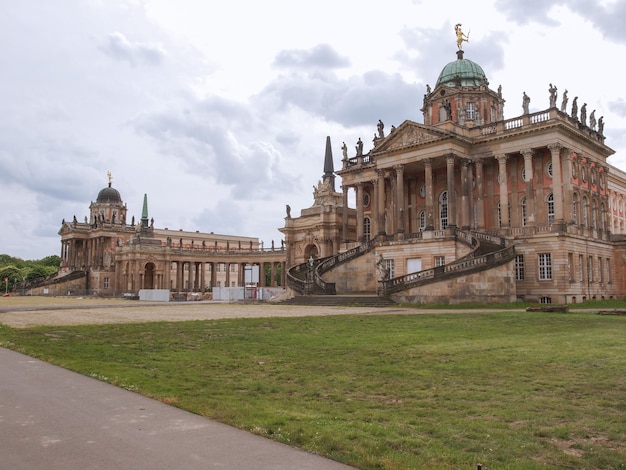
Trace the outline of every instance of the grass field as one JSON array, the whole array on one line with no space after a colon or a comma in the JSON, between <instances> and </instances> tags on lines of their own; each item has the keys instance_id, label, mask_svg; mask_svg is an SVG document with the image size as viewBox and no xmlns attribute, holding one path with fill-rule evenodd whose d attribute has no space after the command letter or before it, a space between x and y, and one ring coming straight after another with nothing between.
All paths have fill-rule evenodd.
<instances>
[{"instance_id":1,"label":"grass field","mask_svg":"<svg viewBox=\"0 0 626 470\"><path fill-rule=\"evenodd\" d=\"M500 313L461 313L426 315L377 315L252 319L17 329L0 327L0 344L174 405L363 469L474 468L479 463L490 469L541 469L549 468L598 469L626 468L626 317L583 313L555 314L504 311Z\"/></svg>"}]
</instances>

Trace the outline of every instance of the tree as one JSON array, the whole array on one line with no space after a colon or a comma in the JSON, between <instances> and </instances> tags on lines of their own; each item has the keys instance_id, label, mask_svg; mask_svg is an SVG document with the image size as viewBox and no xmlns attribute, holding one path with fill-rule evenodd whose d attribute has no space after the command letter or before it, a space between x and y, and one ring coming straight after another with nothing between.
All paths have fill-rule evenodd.
<instances>
[{"instance_id":1,"label":"tree","mask_svg":"<svg viewBox=\"0 0 626 470\"><path fill-rule=\"evenodd\" d=\"M14 284L22 280L21 272L16 266L11 265L0 268L0 281L2 282L2 286L3 294L5 290L12 291L14 288ZM8 287L4 281L6 278L8 282Z\"/></svg>"}]
</instances>

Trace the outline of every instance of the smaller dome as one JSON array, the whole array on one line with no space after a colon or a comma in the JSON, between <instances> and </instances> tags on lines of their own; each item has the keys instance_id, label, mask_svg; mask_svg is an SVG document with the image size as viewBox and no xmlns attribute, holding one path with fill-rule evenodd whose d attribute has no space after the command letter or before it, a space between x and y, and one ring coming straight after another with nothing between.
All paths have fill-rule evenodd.
<instances>
[{"instance_id":1,"label":"smaller dome","mask_svg":"<svg viewBox=\"0 0 626 470\"><path fill-rule=\"evenodd\" d=\"M435 86L444 85L452 87L459 86L473 86L488 85L488 80L481 66L471 60L463 59L461 54L460 58L447 64L441 72Z\"/></svg>"},{"instance_id":2,"label":"smaller dome","mask_svg":"<svg viewBox=\"0 0 626 470\"><path fill-rule=\"evenodd\" d=\"M109 186L101 190L98 194L96 202L99 203L122 203L122 199L120 194L117 190L112 187L109 182Z\"/></svg>"}]
</instances>

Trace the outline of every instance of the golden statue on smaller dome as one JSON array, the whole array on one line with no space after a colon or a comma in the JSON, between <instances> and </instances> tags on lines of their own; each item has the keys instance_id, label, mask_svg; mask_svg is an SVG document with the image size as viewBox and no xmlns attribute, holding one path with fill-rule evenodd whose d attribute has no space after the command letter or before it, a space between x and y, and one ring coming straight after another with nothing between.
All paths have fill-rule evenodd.
<instances>
[{"instance_id":1,"label":"golden statue on smaller dome","mask_svg":"<svg viewBox=\"0 0 626 470\"><path fill-rule=\"evenodd\" d=\"M459 23L455 25L455 31L457 39L457 45L459 50L462 50L462 41L469 42L469 31L467 35L464 34L461 28L462 24Z\"/></svg>"}]
</instances>

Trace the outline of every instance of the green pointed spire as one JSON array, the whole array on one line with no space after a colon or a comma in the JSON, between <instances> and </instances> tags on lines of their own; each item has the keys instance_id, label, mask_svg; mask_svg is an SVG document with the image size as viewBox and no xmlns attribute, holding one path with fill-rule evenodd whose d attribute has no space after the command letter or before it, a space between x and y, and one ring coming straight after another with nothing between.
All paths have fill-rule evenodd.
<instances>
[{"instance_id":1,"label":"green pointed spire","mask_svg":"<svg viewBox=\"0 0 626 470\"><path fill-rule=\"evenodd\" d=\"M142 219L148 220L148 211L147 194L144 194L143 206L142 213Z\"/></svg>"}]
</instances>

